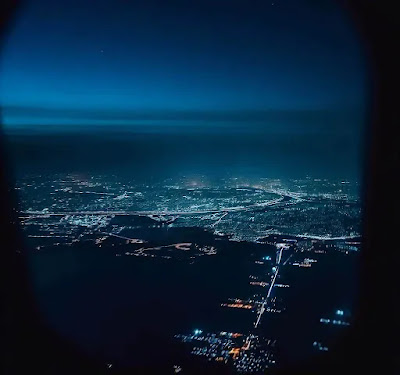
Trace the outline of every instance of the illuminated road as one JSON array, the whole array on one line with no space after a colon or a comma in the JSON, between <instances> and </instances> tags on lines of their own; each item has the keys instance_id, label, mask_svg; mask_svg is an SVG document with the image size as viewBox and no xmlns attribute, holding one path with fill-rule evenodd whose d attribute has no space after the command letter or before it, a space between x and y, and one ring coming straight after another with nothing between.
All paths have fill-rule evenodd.
<instances>
[{"instance_id":1,"label":"illuminated road","mask_svg":"<svg viewBox=\"0 0 400 375\"><path fill-rule=\"evenodd\" d=\"M308 235L302 235L296 234L298 235L290 235L293 236L306 239L325 240L344 240L355 239L360 237L360 235L339 236L337 237L322 236Z\"/></svg>"},{"instance_id":2,"label":"illuminated road","mask_svg":"<svg viewBox=\"0 0 400 375\"><path fill-rule=\"evenodd\" d=\"M102 210L94 211L77 211L55 212L31 211L22 211L21 214L29 215L37 217L65 216L70 215L88 215L93 216L97 215L102 216L109 216L113 215L120 216L126 215L147 216L155 215L159 216L172 215L189 215L204 214L223 213L245 211L271 206L280 203L284 198L282 195L280 198L247 206L240 206L217 209L213 209L193 211L114 211L100 211Z\"/></svg>"},{"instance_id":3,"label":"illuminated road","mask_svg":"<svg viewBox=\"0 0 400 375\"><path fill-rule=\"evenodd\" d=\"M220 223L223 218L227 215L228 215L228 212L225 212L220 218L211 225L212 228L213 226L213 228Z\"/></svg>"},{"instance_id":4,"label":"illuminated road","mask_svg":"<svg viewBox=\"0 0 400 375\"><path fill-rule=\"evenodd\" d=\"M273 288L277 277L279 272L279 265L281 261L283 249L285 248L281 247L279 253L276 265L276 269L269 288L265 299L261 306L261 307L258 313L257 319L254 325L254 328L257 328L260 322L262 316L265 311Z\"/></svg>"},{"instance_id":5,"label":"illuminated road","mask_svg":"<svg viewBox=\"0 0 400 375\"><path fill-rule=\"evenodd\" d=\"M290 260L294 253L292 253L286 260L283 264L283 266L286 265L289 260Z\"/></svg>"},{"instance_id":6,"label":"illuminated road","mask_svg":"<svg viewBox=\"0 0 400 375\"><path fill-rule=\"evenodd\" d=\"M130 241L138 241L138 239L126 237L127 236L122 236L118 234L106 232L99 231L99 233L118 238L124 239Z\"/></svg>"}]
</instances>

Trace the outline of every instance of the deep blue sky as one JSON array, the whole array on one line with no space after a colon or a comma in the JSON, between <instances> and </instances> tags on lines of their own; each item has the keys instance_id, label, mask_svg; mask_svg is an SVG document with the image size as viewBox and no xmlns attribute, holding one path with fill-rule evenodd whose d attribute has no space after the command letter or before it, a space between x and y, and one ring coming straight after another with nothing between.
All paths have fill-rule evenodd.
<instances>
[{"instance_id":1,"label":"deep blue sky","mask_svg":"<svg viewBox=\"0 0 400 375\"><path fill-rule=\"evenodd\" d=\"M25 2L2 52L1 100L4 110L4 122L7 126L45 124L65 124L128 123L139 118L142 110L145 121L153 110L160 114L158 120L168 111L202 112L244 110L248 113L254 110L284 111L362 111L366 94L365 63L360 42L350 18L330 1L280 0L263 1L249 0L186 0L182 1L78 0L36 0ZM114 121L112 113L118 113L119 119Z\"/></svg>"}]
</instances>

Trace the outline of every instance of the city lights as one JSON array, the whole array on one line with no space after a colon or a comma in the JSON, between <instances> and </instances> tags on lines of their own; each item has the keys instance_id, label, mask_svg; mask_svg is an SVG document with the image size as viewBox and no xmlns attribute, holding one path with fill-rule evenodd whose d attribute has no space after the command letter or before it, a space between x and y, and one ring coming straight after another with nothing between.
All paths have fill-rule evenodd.
<instances>
[{"instance_id":1,"label":"city lights","mask_svg":"<svg viewBox=\"0 0 400 375\"><path fill-rule=\"evenodd\" d=\"M231 365L239 373L258 373L280 364L275 352L280 343L260 335L269 317L274 316L279 327L281 315L297 320L296 313L290 305L294 298L308 299L309 303L297 305L300 310L321 303L317 298L310 302L310 298L317 290L303 285L302 273L328 272L332 266L332 254L350 258L359 248L360 242L352 231L359 213L357 203L349 197L345 200L353 203L347 207L341 200L343 195L335 195L334 185L323 181L292 181L290 186L283 186L283 181L263 179L255 188L238 185L237 180L226 179L221 183L202 183L199 177L197 185L187 184L187 180L163 181L150 186L133 182L117 183L105 177L92 178L90 182L82 182L77 178L53 176L44 178L53 182L48 195L31 190L41 182L19 185L24 210L20 214L21 224L36 254L45 254L57 248L68 249L76 254L93 253L93 262L109 255L121 265L141 269L141 263L151 271L152 264L163 273L170 269L177 270L177 275L169 277L190 290L183 298L171 296L171 303L178 306L190 296L194 296L190 304L196 309L204 307L218 315L239 314L231 324L238 326L236 331L211 333L195 327L191 334L173 333L173 337L185 344L188 353L222 365ZM324 335L322 329L341 330L351 324L345 319L349 314L347 310L335 309L329 317L314 316L304 323L311 326L315 320L321 323L314 334L317 340ZM211 291L221 290L220 279L224 281L231 294L229 299L225 295L211 307L207 299ZM331 195L314 193L313 184L325 182ZM309 350L328 351L328 346L316 340ZM157 275L152 276L137 284L144 288L153 284ZM343 212L347 224L336 220L338 211ZM346 255L349 246L353 246L356 250ZM300 188L311 192L293 193ZM145 292L141 304L146 307ZM168 305L173 312L178 308L173 305ZM175 373L183 371L177 364ZM266 223L274 228L266 230ZM129 279L130 272L121 279ZM271 188L272 183L280 186Z\"/></svg>"}]
</instances>

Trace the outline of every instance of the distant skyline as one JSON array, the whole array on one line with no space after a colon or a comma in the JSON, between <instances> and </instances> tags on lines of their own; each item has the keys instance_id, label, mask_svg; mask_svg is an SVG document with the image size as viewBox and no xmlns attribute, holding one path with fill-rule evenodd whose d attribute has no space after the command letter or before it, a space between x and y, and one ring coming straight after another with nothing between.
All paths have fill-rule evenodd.
<instances>
[{"instance_id":1,"label":"distant skyline","mask_svg":"<svg viewBox=\"0 0 400 375\"><path fill-rule=\"evenodd\" d=\"M227 121L234 121L237 114L243 122L265 121L257 113L263 112L292 113L310 111L351 113L347 127L359 128L359 121L354 123L350 119L364 112L367 91L365 58L362 52L362 46L350 18L331 1L284 0L271 2L259 1L250 2L217 0L187 1L107 1L85 2L73 0L66 2L37 0L25 2L3 47L2 60L1 100L6 128L22 125L96 125L119 124L147 126L146 122L172 120L188 119L187 127L197 119L215 121L215 117L227 115ZM341 124L344 117L339 115Z\"/></svg>"}]
</instances>

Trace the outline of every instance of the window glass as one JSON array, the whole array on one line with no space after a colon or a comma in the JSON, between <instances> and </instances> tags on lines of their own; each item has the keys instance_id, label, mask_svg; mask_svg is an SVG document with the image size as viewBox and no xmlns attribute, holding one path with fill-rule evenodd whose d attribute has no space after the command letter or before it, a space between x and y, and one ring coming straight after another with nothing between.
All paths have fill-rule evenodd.
<instances>
[{"instance_id":1,"label":"window glass","mask_svg":"<svg viewBox=\"0 0 400 375\"><path fill-rule=\"evenodd\" d=\"M49 327L106 366L163 366L177 373L197 368L229 368L239 373L257 373L269 368L294 363L328 351L353 323L358 293L358 270L361 235L360 183L367 90L366 63L360 39L351 17L334 2L297 0L247 1L64 1L26 1L3 48L1 94L4 127L17 179L20 222L24 232L31 280L39 308Z\"/></svg>"}]
</instances>

